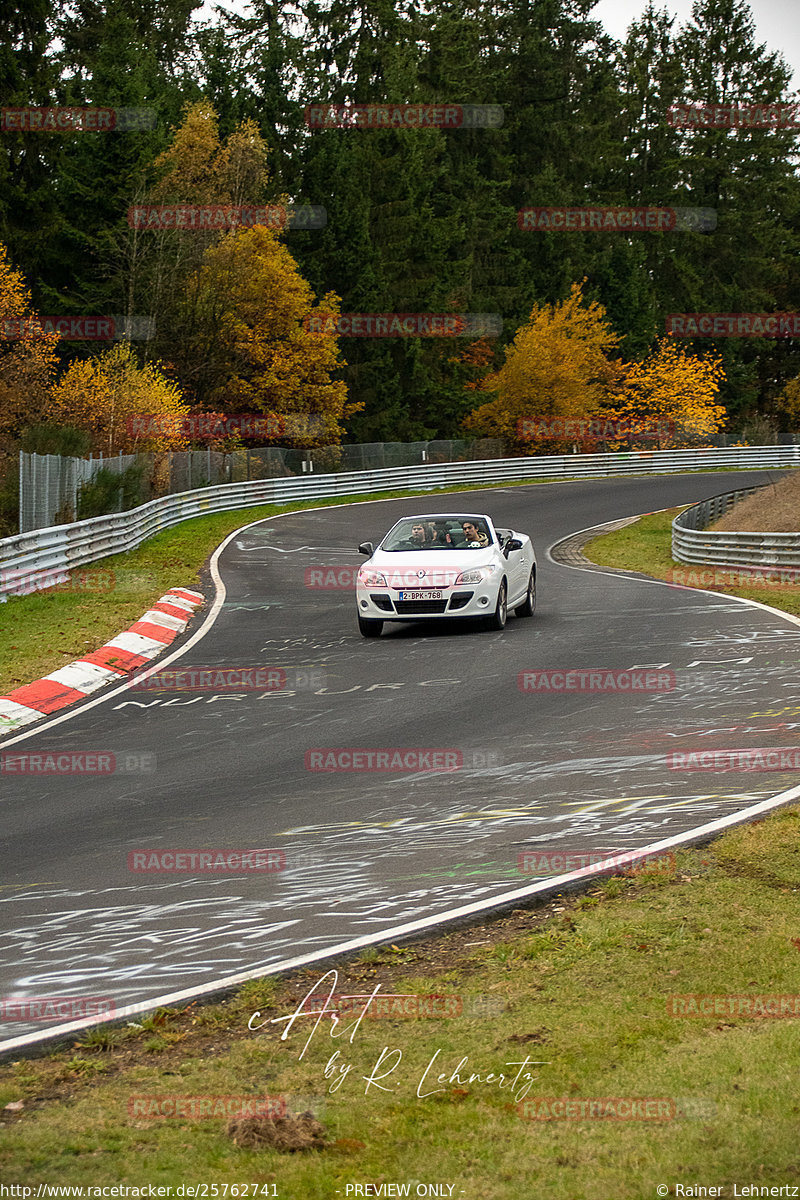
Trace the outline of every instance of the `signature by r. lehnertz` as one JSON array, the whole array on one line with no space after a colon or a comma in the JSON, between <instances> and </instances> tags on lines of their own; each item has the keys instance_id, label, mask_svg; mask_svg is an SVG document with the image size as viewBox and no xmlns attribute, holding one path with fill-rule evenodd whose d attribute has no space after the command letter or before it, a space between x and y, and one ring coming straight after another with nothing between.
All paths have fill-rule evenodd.
<instances>
[{"instance_id":1,"label":"signature by r. lehnertz","mask_svg":"<svg viewBox=\"0 0 800 1200\"><path fill-rule=\"evenodd\" d=\"M468 1067L469 1056L464 1054L452 1070L442 1070L442 1048L437 1048L421 1072L414 1071L412 1078L417 1077L416 1096L421 1099L447 1090L448 1086L483 1085L511 1092L516 1103L525 1098L535 1081L535 1074L527 1068L537 1065L545 1065L542 1060L534 1060L527 1056L522 1060L503 1063L505 1068L517 1068L516 1072L472 1070ZM261 1011L254 1012L247 1023L252 1032L269 1025L286 1024L280 1039L286 1042L297 1021L314 1018L314 1023L297 1060L305 1056L324 1018L328 1018L328 1035L331 1039L346 1038L351 1046L371 1004L380 991L380 983L365 1001L356 1020L340 1029L341 1019L330 1004L338 982L338 971L332 969L320 978L309 990L292 1013L256 1023L261 1016ZM329 1081L328 1093L337 1092L345 1084L359 1086L358 1079L365 1081L364 1095L369 1095L372 1088L388 1093L400 1087L402 1082L403 1050L386 1045L381 1051L367 1074L359 1074L353 1062L345 1059L339 1049L335 1050L324 1067L324 1078ZM317 1003L310 1009L306 1007L311 999L318 996L326 980L330 980L330 987L321 1008Z\"/></svg>"}]
</instances>

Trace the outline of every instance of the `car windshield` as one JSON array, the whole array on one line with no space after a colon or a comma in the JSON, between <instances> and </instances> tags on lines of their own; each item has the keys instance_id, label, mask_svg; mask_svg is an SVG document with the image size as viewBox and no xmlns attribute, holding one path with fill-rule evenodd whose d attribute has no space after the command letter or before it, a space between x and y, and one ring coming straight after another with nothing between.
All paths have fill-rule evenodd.
<instances>
[{"instance_id":1,"label":"car windshield","mask_svg":"<svg viewBox=\"0 0 800 1200\"><path fill-rule=\"evenodd\" d=\"M423 551L428 550L442 551L453 549L481 549L492 543L492 538L485 520L479 517L409 518L401 521L389 534L381 546L382 551L395 552Z\"/></svg>"}]
</instances>

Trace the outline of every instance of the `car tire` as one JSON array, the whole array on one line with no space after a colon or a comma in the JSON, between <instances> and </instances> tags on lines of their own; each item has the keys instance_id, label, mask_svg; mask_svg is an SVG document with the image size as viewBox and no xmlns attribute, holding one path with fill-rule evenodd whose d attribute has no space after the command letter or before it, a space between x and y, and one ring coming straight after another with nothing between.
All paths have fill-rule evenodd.
<instances>
[{"instance_id":1,"label":"car tire","mask_svg":"<svg viewBox=\"0 0 800 1200\"><path fill-rule=\"evenodd\" d=\"M487 619L487 627L492 630L499 631L504 630L507 619L507 585L504 578L499 587L496 607L492 616Z\"/></svg>"},{"instance_id":2,"label":"car tire","mask_svg":"<svg viewBox=\"0 0 800 1200\"><path fill-rule=\"evenodd\" d=\"M536 583L534 571L532 569L528 584L528 587L525 599L522 604L515 607L514 612L517 617L529 617L534 614L536 605Z\"/></svg>"},{"instance_id":3,"label":"car tire","mask_svg":"<svg viewBox=\"0 0 800 1200\"><path fill-rule=\"evenodd\" d=\"M358 615L358 625L361 635L366 638L375 638L380 636L383 628L383 621L379 620L364 618Z\"/></svg>"}]
</instances>

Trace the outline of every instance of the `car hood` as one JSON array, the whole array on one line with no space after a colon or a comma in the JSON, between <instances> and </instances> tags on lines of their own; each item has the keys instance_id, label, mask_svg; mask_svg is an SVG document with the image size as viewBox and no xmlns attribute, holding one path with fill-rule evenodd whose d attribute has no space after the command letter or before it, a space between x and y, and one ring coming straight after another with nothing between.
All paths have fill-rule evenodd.
<instances>
[{"instance_id":1,"label":"car hood","mask_svg":"<svg viewBox=\"0 0 800 1200\"><path fill-rule=\"evenodd\" d=\"M388 586L406 587L419 586L446 586L453 583L459 573L468 569L482 567L497 561L497 548L491 546L481 549L430 551L388 552L377 550L364 565L381 572L386 576ZM425 571L421 577L419 571Z\"/></svg>"}]
</instances>

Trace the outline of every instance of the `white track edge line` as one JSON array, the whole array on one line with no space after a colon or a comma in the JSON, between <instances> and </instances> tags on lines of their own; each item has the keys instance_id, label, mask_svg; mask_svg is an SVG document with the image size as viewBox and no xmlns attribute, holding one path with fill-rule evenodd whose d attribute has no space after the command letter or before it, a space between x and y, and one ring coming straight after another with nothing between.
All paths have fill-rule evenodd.
<instances>
[{"instance_id":1,"label":"white track edge line","mask_svg":"<svg viewBox=\"0 0 800 1200\"><path fill-rule=\"evenodd\" d=\"M704 594L722 601L733 601L760 609L800 626L800 617L757 601L707 589L673 583L653 577L644 577L638 573L620 568L610 571L603 570L601 566L593 565L589 567L559 561L552 558L551 551L564 542L581 534L603 529L603 525L609 525L616 522L608 522L584 528L559 539L546 548L545 556L553 566L599 574L608 577L646 584L655 584L686 592ZM735 567L725 567L720 564L705 564L724 570L736 570ZM668 511L663 509L644 514L636 514L640 518L658 512ZM601 531L598 536L603 536Z\"/></svg>"}]
</instances>

